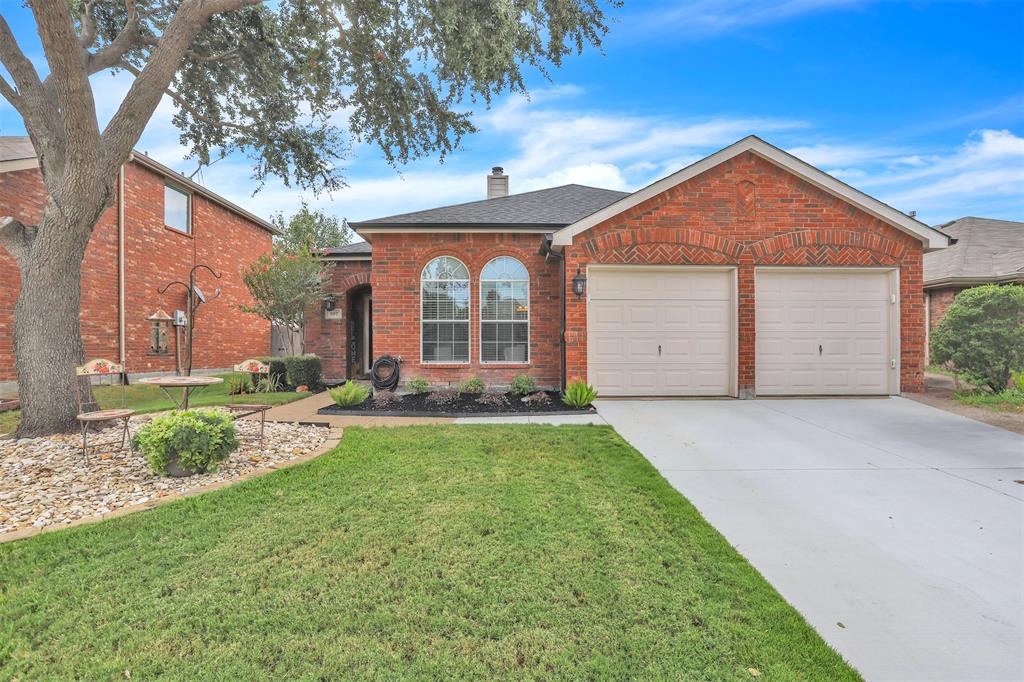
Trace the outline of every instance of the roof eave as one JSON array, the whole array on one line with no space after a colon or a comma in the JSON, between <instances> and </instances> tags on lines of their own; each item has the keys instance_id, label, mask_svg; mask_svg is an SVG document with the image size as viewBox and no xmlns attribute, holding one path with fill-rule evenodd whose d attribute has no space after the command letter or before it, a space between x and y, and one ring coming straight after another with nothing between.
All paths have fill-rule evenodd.
<instances>
[{"instance_id":1,"label":"roof eave","mask_svg":"<svg viewBox=\"0 0 1024 682\"><path fill-rule=\"evenodd\" d=\"M463 232L508 233L512 232L533 233L548 233L556 231L562 228L564 224L548 224L544 223L526 224L511 224L506 222L486 223L384 223L370 222L366 223L350 222L349 226L359 235L388 232L396 233L409 232Z\"/></svg>"},{"instance_id":2,"label":"roof eave","mask_svg":"<svg viewBox=\"0 0 1024 682\"><path fill-rule=\"evenodd\" d=\"M944 288L958 286L968 287L986 284L1002 284L1019 283L1024 284L1024 272L1017 272L1003 275L989 276L972 276L950 277L939 278L934 280L925 281L923 285L924 289L929 289Z\"/></svg>"},{"instance_id":3,"label":"roof eave","mask_svg":"<svg viewBox=\"0 0 1024 682\"><path fill-rule=\"evenodd\" d=\"M926 252L942 249L949 245L949 239L946 235L860 191L755 136L748 136L729 146L641 189L626 197L556 232L553 243L556 247L571 245L575 236L655 196L695 177L743 153L749 151L873 216L918 239L923 243Z\"/></svg>"}]
</instances>

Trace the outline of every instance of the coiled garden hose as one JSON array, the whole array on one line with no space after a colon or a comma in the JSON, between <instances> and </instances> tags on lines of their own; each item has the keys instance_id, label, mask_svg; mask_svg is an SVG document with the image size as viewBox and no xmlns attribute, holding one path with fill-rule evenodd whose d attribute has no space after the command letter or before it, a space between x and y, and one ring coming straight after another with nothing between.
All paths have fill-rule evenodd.
<instances>
[{"instance_id":1,"label":"coiled garden hose","mask_svg":"<svg viewBox=\"0 0 1024 682\"><path fill-rule=\"evenodd\" d=\"M371 369L371 376L372 384L375 390L394 390L397 386L399 382L399 368L401 361L400 359L389 355L385 355L376 359L373 363Z\"/></svg>"}]
</instances>

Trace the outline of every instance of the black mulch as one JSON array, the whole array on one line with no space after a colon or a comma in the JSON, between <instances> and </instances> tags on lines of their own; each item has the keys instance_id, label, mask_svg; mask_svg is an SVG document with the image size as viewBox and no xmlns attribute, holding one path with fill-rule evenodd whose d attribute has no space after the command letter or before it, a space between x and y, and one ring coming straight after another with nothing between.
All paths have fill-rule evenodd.
<instances>
[{"instance_id":1,"label":"black mulch","mask_svg":"<svg viewBox=\"0 0 1024 682\"><path fill-rule=\"evenodd\" d=\"M504 414L544 415L589 414L596 412L594 408L579 409L570 407L563 403L559 393L554 391L543 392L550 398L550 402L523 402L522 397L511 393L503 394L508 403L499 405L478 402L480 395L460 394L454 403L440 404L427 399L432 394L406 395L395 395L395 401L385 405L377 405L372 396L359 405L343 407L332 405L317 410L319 414L334 415L415 416L450 416L454 417L499 415Z\"/></svg>"}]
</instances>

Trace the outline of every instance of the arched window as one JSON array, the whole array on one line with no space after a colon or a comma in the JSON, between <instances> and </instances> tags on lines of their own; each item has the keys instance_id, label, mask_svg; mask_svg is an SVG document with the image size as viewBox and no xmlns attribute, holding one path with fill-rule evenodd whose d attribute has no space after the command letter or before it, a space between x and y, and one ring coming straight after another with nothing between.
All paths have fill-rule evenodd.
<instances>
[{"instance_id":1,"label":"arched window","mask_svg":"<svg viewBox=\"0 0 1024 682\"><path fill-rule=\"evenodd\" d=\"M441 256L430 261L424 268L421 275L421 361L425 363L469 362L469 271L463 263L451 256Z\"/></svg>"},{"instance_id":2,"label":"arched window","mask_svg":"<svg viewBox=\"0 0 1024 682\"><path fill-rule=\"evenodd\" d=\"M525 266L515 258L503 256L492 260L482 269L480 286L481 306L480 318L481 330L480 352L482 363L529 363L529 274Z\"/></svg>"}]
</instances>

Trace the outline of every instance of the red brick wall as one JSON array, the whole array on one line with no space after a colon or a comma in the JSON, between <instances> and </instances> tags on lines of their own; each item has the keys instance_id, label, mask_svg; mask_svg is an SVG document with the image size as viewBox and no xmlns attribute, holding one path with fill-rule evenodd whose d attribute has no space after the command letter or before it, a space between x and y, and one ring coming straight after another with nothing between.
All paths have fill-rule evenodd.
<instances>
[{"instance_id":1,"label":"red brick wall","mask_svg":"<svg viewBox=\"0 0 1024 682\"><path fill-rule=\"evenodd\" d=\"M931 289L928 293L930 294L928 302L929 308L929 323L931 331L935 329L948 309L952 304L955 297L964 288L950 288Z\"/></svg>"},{"instance_id":2,"label":"red brick wall","mask_svg":"<svg viewBox=\"0 0 1024 682\"><path fill-rule=\"evenodd\" d=\"M326 319L322 304L307 312L307 325L305 339L305 351L321 356L324 378L329 381L349 378L348 373L349 360L348 353L350 291L354 288L366 285L370 282L370 261L329 261L325 263L327 273L324 288L324 294L332 294L336 297L335 310L341 312L339 318Z\"/></svg>"},{"instance_id":3,"label":"red brick wall","mask_svg":"<svg viewBox=\"0 0 1024 682\"><path fill-rule=\"evenodd\" d=\"M129 372L174 371L174 338L171 334L169 355L151 355L148 316L158 308L172 314L176 308L185 309L185 295L179 286L159 296L156 289L173 280L187 281L189 269L196 263L207 263L223 276L217 280L203 270L196 281L210 299L219 286L222 296L200 308L196 319L194 368L224 368L250 356L267 354L269 347L269 323L240 311L237 305L251 301L239 273L244 265L272 249L270 233L200 196L193 195L192 237L163 226L164 177L136 164L128 164L125 169L126 337L126 362ZM89 244L83 265L81 322L87 357L118 358L117 205L103 213ZM45 192L37 170L0 173L0 203L26 222L38 222ZM16 262L0 248L0 332L5 332L13 323L13 308L19 284ZM16 379L10 333L0 333L0 382Z\"/></svg>"},{"instance_id":4,"label":"red brick wall","mask_svg":"<svg viewBox=\"0 0 1024 682\"><path fill-rule=\"evenodd\" d=\"M899 266L900 270L901 320L901 390L915 392L923 390L924 334L924 301L922 285L922 243L748 152L716 167L582 233L565 249L567 287L578 266L585 268L588 263L738 265L738 384L741 395L751 395L755 388L754 269L757 265ZM570 295L566 303L567 379L587 378L586 301Z\"/></svg>"},{"instance_id":5,"label":"red brick wall","mask_svg":"<svg viewBox=\"0 0 1024 682\"><path fill-rule=\"evenodd\" d=\"M479 376L488 384L507 385L515 375L530 374L541 386L558 386L560 379L560 354L559 333L561 310L561 294L558 262L538 255L541 238L538 234L499 234L477 233L439 234L372 234L373 264L372 268L374 356L388 354L402 357L402 381L418 376L438 385L454 384L473 376ZM480 363L479 337L480 273L486 262L501 255L514 256L526 266L530 274L530 365ZM466 364L421 364L420 359L420 273L429 260L442 255L454 256L463 262L470 272L470 362Z\"/></svg>"}]
</instances>

